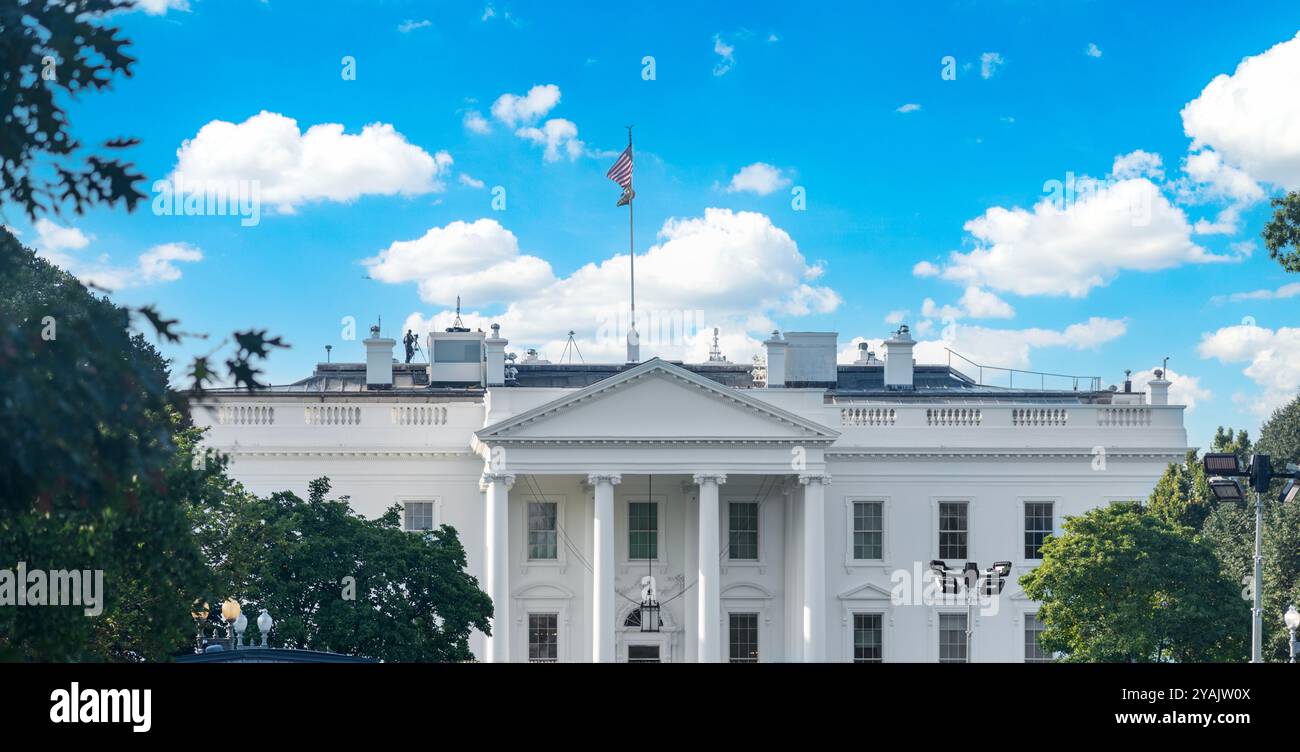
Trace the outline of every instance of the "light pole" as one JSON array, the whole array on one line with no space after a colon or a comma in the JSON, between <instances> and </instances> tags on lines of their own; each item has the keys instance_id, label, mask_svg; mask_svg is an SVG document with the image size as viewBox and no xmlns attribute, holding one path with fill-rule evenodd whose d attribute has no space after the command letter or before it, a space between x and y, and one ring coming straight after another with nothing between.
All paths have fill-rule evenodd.
<instances>
[{"instance_id":1,"label":"light pole","mask_svg":"<svg viewBox=\"0 0 1300 752\"><path fill-rule=\"evenodd\" d=\"M1294 664L1296 660L1297 643L1296 636L1297 629L1300 628L1300 612L1292 603L1284 615L1284 623L1286 624L1289 634L1290 663Z\"/></svg>"},{"instance_id":2,"label":"light pole","mask_svg":"<svg viewBox=\"0 0 1300 752\"><path fill-rule=\"evenodd\" d=\"M1005 584L1005 579L1011 572L1011 562L1007 561L994 562L993 566L980 572L976 562L966 562L961 570L949 569L943 560L932 560L929 567L939 580L942 592L956 594L958 580L963 582L967 605L967 611L965 635L965 657L967 662L971 662L972 657L974 614L977 593L982 592L987 595L999 595Z\"/></svg>"},{"instance_id":3,"label":"light pole","mask_svg":"<svg viewBox=\"0 0 1300 752\"><path fill-rule=\"evenodd\" d=\"M1278 499L1279 503L1291 501L1296 497L1298 488L1296 479L1299 475L1295 465L1287 465L1288 472L1273 472L1269 455L1255 454L1251 456L1248 466L1243 470L1235 453L1207 453L1203 460L1204 469L1209 478L1208 483L1215 501L1243 503L1246 498L1235 477L1243 477L1248 479L1249 486L1254 493L1255 509L1255 521L1251 663L1262 663L1263 616L1262 612L1263 566L1262 544L1263 506L1262 492L1267 490L1273 478L1289 478Z\"/></svg>"}]
</instances>

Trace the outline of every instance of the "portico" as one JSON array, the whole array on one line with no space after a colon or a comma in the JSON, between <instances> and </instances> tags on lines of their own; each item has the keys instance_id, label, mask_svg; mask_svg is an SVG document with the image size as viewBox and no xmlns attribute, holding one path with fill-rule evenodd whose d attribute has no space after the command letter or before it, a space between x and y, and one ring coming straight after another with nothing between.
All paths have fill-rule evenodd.
<instances>
[{"instance_id":1,"label":"portico","mask_svg":"<svg viewBox=\"0 0 1300 752\"><path fill-rule=\"evenodd\" d=\"M725 659L723 570L760 592L779 590L750 580L784 581L787 572L797 571L803 585L799 600L763 617L781 627L790 608L798 614L805 660L819 660L817 631L826 629L824 450L838 432L710 381L670 363L653 360L597 384L520 413L476 432L476 448L486 462L481 485L484 494L486 587L497 609L484 659L495 662L537 659L539 640L521 640L512 630L550 630L553 614L513 614L511 609L549 580L548 600L564 601L569 630L567 659L612 662L618 658L619 616L640 591L640 577L652 573L683 637L675 659L714 663ZM739 514L754 515L754 541L762 540L765 556L746 550L742 559L727 555L723 520L733 504L742 504ZM790 503L798 506L804 522L800 546L793 546L776 523L764 535L762 515L781 519ZM551 537L560 568L540 564L532 554L551 555ZM512 533L526 538L525 546L512 539L511 515L524 520ZM562 509L552 498L571 493ZM551 632L540 633L549 646Z\"/></svg>"}]
</instances>

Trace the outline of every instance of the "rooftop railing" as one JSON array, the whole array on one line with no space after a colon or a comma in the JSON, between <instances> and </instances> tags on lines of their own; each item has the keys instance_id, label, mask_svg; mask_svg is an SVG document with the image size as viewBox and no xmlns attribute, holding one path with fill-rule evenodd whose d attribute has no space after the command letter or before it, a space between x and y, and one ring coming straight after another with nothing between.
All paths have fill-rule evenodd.
<instances>
[{"instance_id":1,"label":"rooftop railing","mask_svg":"<svg viewBox=\"0 0 1300 752\"><path fill-rule=\"evenodd\" d=\"M1083 385L1083 391L1098 392L1102 390L1102 381L1100 376L1083 376L1034 371L978 364L949 348L945 348L948 355L948 366L975 380L977 385L1013 389L1030 389L1063 391L1068 390L1078 392ZM986 376L994 377L1000 374L1006 374L1005 384L1000 378L995 381L986 381ZM954 355L960 363L954 367L953 360ZM1048 386L1048 379L1053 379L1052 386ZM1016 384L1018 374L1020 383Z\"/></svg>"}]
</instances>

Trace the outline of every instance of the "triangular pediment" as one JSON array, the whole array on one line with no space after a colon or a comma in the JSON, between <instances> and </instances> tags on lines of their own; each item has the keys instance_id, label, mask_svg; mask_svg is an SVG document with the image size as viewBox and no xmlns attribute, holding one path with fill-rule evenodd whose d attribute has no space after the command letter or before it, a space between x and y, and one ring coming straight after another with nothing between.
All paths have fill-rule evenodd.
<instances>
[{"instance_id":1,"label":"triangular pediment","mask_svg":"<svg viewBox=\"0 0 1300 752\"><path fill-rule=\"evenodd\" d=\"M483 442L594 440L649 441L733 441L830 443L839 435L835 430L710 380L674 364L655 358L617 375L477 431L477 437Z\"/></svg>"},{"instance_id":2,"label":"triangular pediment","mask_svg":"<svg viewBox=\"0 0 1300 752\"><path fill-rule=\"evenodd\" d=\"M889 600L893 597L891 591L881 587L872 583L863 583L842 592L836 597L840 600Z\"/></svg>"}]
</instances>

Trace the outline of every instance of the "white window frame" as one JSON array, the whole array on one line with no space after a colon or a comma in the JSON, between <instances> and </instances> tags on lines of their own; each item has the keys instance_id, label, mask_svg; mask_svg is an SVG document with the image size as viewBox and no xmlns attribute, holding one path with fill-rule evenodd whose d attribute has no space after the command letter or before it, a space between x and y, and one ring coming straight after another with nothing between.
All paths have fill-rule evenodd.
<instances>
[{"instance_id":1,"label":"white window frame","mask_svg":"<svg viewBox=\"0 0 1300 752\"><path fill-rule=\"evenodd\" d=\"M757 568L760 574L765 573L767 560L766 527L764 520L764 505L762 499L756 499L751 495L725 495L720 499L721 503L720 515L723 515L720 526L721 530L720 550L729 550L730 534L730 512L732 503L753 503L757 505L757 519L758 559L731 559L729 553L721 559L721 570L724 574L729 568Z\"/></svg>"},{"instance_id":2,"label":"white window frame","mask_svg":"<svg viewBox=\"0 0 1300 752\"><path fill-rule=\"evenodd\" d=\"M422 495L401 495L394 497L395 503L400 504L403 510L402 514L401 529L406 532L425 532L421 530L408 530L406 526L406 504L411 503L432 503L432 525L431 530L436 530L442 525L442 502L441 497Z\"/></svg>"},{"instance_id":3,"label":"white window frame","mask_svg":"<svg viewBox=\"0 0 1300 752\"><path fill-rule=\"evenodd\" d=\"M561 575L567 571L568 563L568 547L565 542L565 510L567 506L566 496L546 493L544 497L520 495L518 507L520 548L519 553L520 570L525 573L534 568L548 568L557 569ZM557 547L557 559L529 559L528 532L528 506L530 502L556 503ZM581 544L579 540L575 545Z\"/></svg>"},{"instance_id":4,"label":"white window frame","mask_svg":"<svg viewBox=\"0 0 1300 752\"><path fill-rule=\"evenodd\" d=\"M978 561L977 550L973 533L974 503L974 498L970 496L934 496L931 503L931 540L934 544L933 556L938 559L944 558L940 554L940 512L941 504L948 503L965 503L967 511L966 519L967 549L966 555L960 563L944 559L951 568L958 568L966 561Z\"/></svg>"},{"instance_id":5,"label":"white window frame","mask_svg":"<svg viewBox=\"0 0 1300 752\"><path fill-rule=\"evenodd\" d=\"M881 663L889 663L888 647L892 640L886 639L891 621L891 616L885 608L872 608L864 605L860 607L850 607L847 612L847 633L845 661L856 665L855 647L856 639L855 617L859 615L879 616L881 620Z\"/></svg>"},{"instance_id":6,"label":"white window frame","mask_svg":"<svg viewBox=\"0 0 1300 752\"><path fill-rule=\"evenodd\" d=\"M574 630L570 618L570 606L575 597L572 592L562 586L550 584L525 585L511 597L511 617L514 621L510 636L511 646L511 662L528 663L528 614L558 613L557 661L562 663L572 661L570 646Z\"/></svg>"},{"instance_id":7,"label":"white window frame","mask_svg":"<svg viewBox=\"0 0 1300 752\"><path fill-rule=\"evenodd\" d=\"M530 608L525 614L523 620L523 651L521 655L521 662L531 663L530 652L530 622L532 616L554 616L556 620L556 663L562 663L566 661L564 653L564 635L566 623L565 615L557 609L539 608Z\"/></svg>"},{"instance_id":8,"label":"white window frame","mask_svg":"<svg viewBox=\"0 0 1300 752\"><path fill-rule=\"evenodd\" d=\"M774 596L765 588L753 582L738 582L725 586L720 594L720 622L719 626L721 638L720 657L723 663L730 663L730 615L734 613L739 614L754 613L758 614L758 638L759 654L758 663L772 662L777 647L773 643L770 606Z\"/></svg>"},{"instance_id":9,"label":"white window frame","mask_svg":"<svg viewBox=\"0 0 1300 752\"><path fill-rule=\"evenodd\" d=\"M1052 503L1052 528L1050 532L1054 535L1059 535L1059 528L1061 500L1059 496L1039 495L1021 495L1016 498L1017 525L1019 530L1018 539L1017 556L1014 560L1019 567L1025 570L1031 570L1035 568L1041 563L1042 559L1029 559L1024 556L1025 514L1026 503Z\"/></svg>"},{"instance_id":10,"label":"white window frame","mask_svg":"<svg viewBox=\"0 0 1300 752\"><path fill-rule=\"evenodd\" d=\"M630 559L630 504L651 502L656 504L657 533L656 546L656 558L648 560L650 570L661 573L667 570L670 564L667 554L667 498L659 493L649 495L638 493L629 495L617 503L621 516L621 520L616 514L615 527L616 553L624 574L635 572L639 568L643 574L647 567L647 559Z\"/></svg>"},{"instance_id":11,"label":"white window frame","mask_svg":"<svg viewBox=\"0 0 1300 752\"><path fill-rule=\"evenodd\" d=\"M1027 628L1031 622L1037 618L1037 611L1026 611L1022 613L1019 626L1021 663L1030 663L1024 654L1025 648L1025 636ZM1055 658L1056 653L1048 653L1049 661ZM1041 662L1033 662L1036 664Z\"/></svg>"},{"instance_id":12,"label":"white window frame","mask_svg":"<svg viewBox=\"0 0 1300 752\"><path fill-rule=\"evenodd\" d=\"M942 633L940 615L945 614L962 616L970 620L968 609L964 606L960 608L943 607L933 609L932 626L930 637L931 662L936 663L940 662L939 640ZM966 663L975 663L978 652L978 643L976 638L979 632L979 616L977 608L973 626L968 622L967 628L973 630L967 657ZM1023 631L1020 636L1023 643Z\"/></svg>"},{"instance_id":13,"label":"white window frame","mask_svg":"<svg viewBox=\"0 0 1300 752\"><path fill-rule=\"evenodd\" d=\"M892 550L890 536L891 496L846 496L845 501L845 563L846 572L851 572L854 568L869 567L879 567L883 570L890 569ZM881 504L881 537L882 559L854 559L854 532L855 504L860 502L872 502Z\"/></svg>"}]
</instances>

